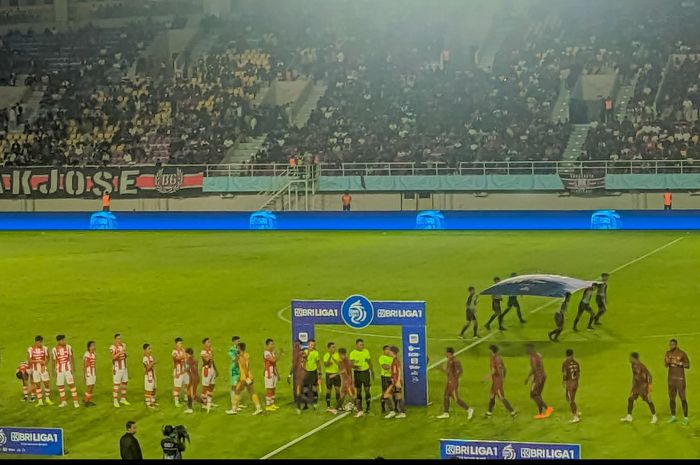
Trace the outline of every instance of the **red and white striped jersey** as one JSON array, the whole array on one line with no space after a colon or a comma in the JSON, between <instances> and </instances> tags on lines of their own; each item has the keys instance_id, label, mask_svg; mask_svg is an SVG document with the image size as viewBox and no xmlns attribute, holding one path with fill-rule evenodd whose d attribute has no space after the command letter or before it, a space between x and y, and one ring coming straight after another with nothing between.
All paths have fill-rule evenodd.
<instances>
[{"instance_id":1,"label":"red and white striped jersey","mask_svg":"<svg viewBox=\"0 0 700 465\"><path fill-rule=\"evenodd\" d=\"M277 362L275 354L273 352L265 350L264 353L264 373L267 378L272 377L276 372L276 362Z\"/></svg>"},{"instance_id":2,"label":"red and white striped jersey","mask_svg":"<svg viewBox=\"0 0 700 465\"><path fill-rule=\"evenodd\" d=\"M30 364L26 361L22 361L18 366L17 370L15 371L18 373L28 373L30 369Z\"/></svg>"},{"instance_id":3,"label":"red and white striped jersey","mask_svg":"<svg viewBox=\"0 0 700 465\"><path fill-rule=\"evenodd\" d=\"M110 351L112 355L113 370L121 370L126 368L126 346L122 343L117 344L110 345Z\"/></svg>"},{"instance_id":4,"label":"red and white striped jersey","mask_svg":"<svg viewBox=\"0 0 700 465\"><path fill-rule=\"evenodd\" d=\"M95 376L96 372L96 354L93 352L86 351L83 357L84 366L85 372L85 376L88 377Z\"/></svg>"},{"instance_id":5,"label":"red and white striped jersey","mask_svg":"<svg viewBox=\"0 0 700 465\"><path fill-rule=\"evenodd\" d=\"M145 375L153 375L154 368L153 363L154 365L154 358L152 355L148 355L144 354L143 361L143 363Z\"/></svg>"},{"instance_id":6,"label":"red and white striped jersey","mask_svg":"<svg viewBox=\"0 0 700 465\"><path fill-rule=\"evenodd\" d=\"M41 372L45 371L47 362L49 361L49 355L48 348L44 346L40 347L32 346L28 348L28 360L32 370Z\"/></svg>"},{"instance_id":7,"label":"red and white striped jersey","mask_svg":"<svg viewBox=\"0 0 700 465\"><path fill-rule=\"evenodd\" d=\"M174 349L172 352L172 356L174 367L174 374L177 376L185 372L185 365L186 353L184 349Z\"/></svg>"},{"instance_id":8,"label":"red and white striped jersey","mask_svg":"<svg viewBox=\"0 0 700 465\"><path fill-rule=\"evenodd\" d=\"M201 358L202 358L203 368L206 367L212 367L213 365L213 355L211 350L203 349L200 354Z\"/></svg>"},{"instance_id":9,"label":"red and white striped jersey","mask_svg":"<svg viewBox=\"0 0 700 465\"><path fill-rule=\"evenodd\" d=\"M52 350L52 355L56 365L56 369L57 373L72 372L72 367L71 363L72 355L72 349L70 345L66 345L64 346L55 346Z\"/></svg>"}]
</instances>

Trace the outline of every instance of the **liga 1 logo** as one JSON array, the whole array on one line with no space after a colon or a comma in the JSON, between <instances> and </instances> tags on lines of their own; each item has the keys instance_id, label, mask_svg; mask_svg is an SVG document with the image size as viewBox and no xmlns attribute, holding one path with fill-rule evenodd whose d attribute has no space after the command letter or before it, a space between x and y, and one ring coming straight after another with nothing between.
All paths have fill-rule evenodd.
<instances>
[{"instance_id":1,"label":"liga 1 logo","mask_svg":"<svg viewBox=\"0 0 700 465\"><path fill-rule=\"evenodd\" d=\"M373 305L366 297L359 295L353 295L344 300L341 307L341 316L346 325L355 329L361 329L370 325L374 319L375 313Z\"/></svg>"}]
</instances>

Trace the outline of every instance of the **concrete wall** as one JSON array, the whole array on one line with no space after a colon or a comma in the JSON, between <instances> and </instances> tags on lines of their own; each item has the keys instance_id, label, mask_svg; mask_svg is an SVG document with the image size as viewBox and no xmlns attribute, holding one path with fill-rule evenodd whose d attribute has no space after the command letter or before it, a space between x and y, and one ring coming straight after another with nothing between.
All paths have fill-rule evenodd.
<instances>
[{"instance_id":1,"label":"concrete wall","mask_svg":"<svg viewBox=\"0 0 700 465\"><path fill-rule=\"evenodd\" d=\"M461 210L579 210L612 209L622 210L637 209L663 209L662 193L630 193L617 196L593 197L561 197L555 194L516 194L500 193L477 197L473 194L461 193L436 193L427 198L405 199L402 193L353 193L353 209L357 211L422 210L426 209ZM212 196L193 198L131 199L112 199L112 209L116 211L255 211L268 199L263 195L249 194L228 197ZM0 211L95 211L101 208L100 199L28 199L14 200L0 199ZM319 194L310 199L310 209L315 210L337 211L341 209L340 194ZM700 209L700 196L676 193L673 197L673 209Z\"/></svg>"}]
</instances>

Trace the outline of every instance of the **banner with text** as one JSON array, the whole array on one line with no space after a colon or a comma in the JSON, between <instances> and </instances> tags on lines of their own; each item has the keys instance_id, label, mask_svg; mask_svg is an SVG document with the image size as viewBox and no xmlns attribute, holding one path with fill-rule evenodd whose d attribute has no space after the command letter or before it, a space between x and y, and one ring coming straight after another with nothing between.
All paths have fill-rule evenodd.
<instances>
[{"instance_id":1,"label":"banner with text","mask_svg":"<svg viewBox=\"0 0 700 465\"><path fill-rule=\"evenodd\" d=\"M573 173L569 174L560 174L562 182L566 190L573 194L589 194L600 193L606 189L606 180L605 175L599 175L579 173Z\"/></svg>"},{"instance_id":2,"label":"banner with text","mask_svg":"<svg viewBox=\"0 0 700 465\"><path fill-rule=\"evenodd\" d=\"M427 350L425 324L425 301L371 301L361 295L353 295L342 301L293 300L291 304L292 340L299 340L305 349L310 339L314 339L315 325L344 325L357 331L372 325L384 325L402 326L402 356L403 380L405 392L404 396L407 405L427 405ZM349 354L355 347L347 347Z\"/></svg>"},{"instance_id":3,"label":"banner with text","mask_svg":"<svg viewBox=\"0 0 700 465\"><path fill-rule=\"evenodd\" d=\"M476 459L499 460L517 460L530 459L545 460L549 459L566 460L580 459L580 445L574 444L532 443L500 441L482 441L474 440L440 439L440 459Z\"/></svg>"},{"instance_id":4,"label":"banner with text","mask_svg":"<svg viewBox=\"0 0 700 465\"><path fill-rule=\"evenodd\" d=\"M63 429L59 428L32 428L10 427L0 427L0 454L35 455L64 455Z\"/></svg>"},{"instance_id":5,"label":"banner with text","mask_svg":"<svg viewBox=\"0 0 700 465\"><path fill-rule=\"evenodd\" d=\"M0 198L20 198L24 197L45 198L99 198L106 192L113 198L164 197L196 196L203 194L202 187L204 174L203 166L132 166L122 167L78 167L4 168L0 169Z\"/></svg>"}]
</instances>

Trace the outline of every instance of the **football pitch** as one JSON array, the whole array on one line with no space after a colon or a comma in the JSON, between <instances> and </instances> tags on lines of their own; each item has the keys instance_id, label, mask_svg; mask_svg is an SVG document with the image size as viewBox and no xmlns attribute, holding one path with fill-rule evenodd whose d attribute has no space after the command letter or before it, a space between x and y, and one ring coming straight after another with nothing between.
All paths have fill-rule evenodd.
<instances>
[{"instance_id":1,"label":"football pitch","mask_svg":"<svg viewBox=\"0 0 700 465\"><path fill-rule=\"evenodd\" d=\"M136 420L144 458L160 458L161 425L184 424L192 437L184 458L437 458L440 438L579 443L583 458L700 458L700 381L695 364L700 358L700 284L700 235L681 232L420 232L373 232L57 233L0 233L0 302L3 318L0 330L0 426L63 427L68 458L117 458L126 420ZM319 410L295 414L286 378L290 365L289 303L293 299L343 299L358 292L374 300L426 300L430 407L408 407L406 419L382 419L378 400L372 403L373 415L358 419L327 414L322 394ZM520 325L513 310L505 319L506 332L488 331L482 327L490 315L489 299L482 298L477 311L481 340L456 338L464 320L464 304L468 285L484 290L496 275L554 273L592 280L609 271L609 309L596 331L585 331L586 316L577 333L570 331L580 293L573 296L560 344L547 341L560 300L529 297L520 298L527 324ZM61 332L75 351L79 374L86 340L97 341L97 381L94 408L37 407L21 401L21 388L14 371L38 333L51 348ZM235 417L224 415L229 403L227 352L232 334L247 342L258 393L264 400L262 352L265 338L272 337L283 351L277 397L282 409L252 417L252 405ZM215 392L216 410L187 415L171 403L171 351L177 335L198 353L203 337L210 337L220 374ZM691 358L687 390L691 425L666 424L669 413L664 353L672 336ZM364 338L375 363L383 345L400 342L400 329L371 327L360 331L338 326L317 328L316 338L322 354L328 341L350 349L358 336ZM652 426L646 403L636 402L633 424L621 424L631 383L628 354L637 350L654 377L653 396L660 422ZM477 411L471 422L453 403L450 419L440 420L445 376L438 368L448 345L456 349L465 371L460 384L461 397ZM507 370L505 394L520 415L512 420L499 402L492 418L484 417L488 401L488 345L499 344ZM115 332L120 332L129 352L129 399L133 405L116 409L111 404L111 367L108 348ZM533 420L536 408L524 383L530 365L523 346L532 341L543 356L548 378L542 397L555 411L549 419ZM567 348L573 348L582 368L577 401L583 421L572 425L559 370ZM144 407L141 347L146 342L151 344L157 365L159 407L153 412ZM378 378L371 394L380 394ZM82 398L83 383L80 375L77 384ZM58 396L52 383L52 400Z\"/></svg>"}]
</instances>

